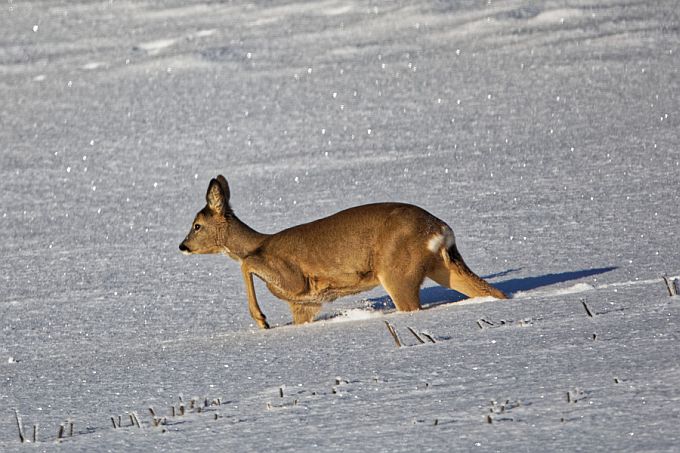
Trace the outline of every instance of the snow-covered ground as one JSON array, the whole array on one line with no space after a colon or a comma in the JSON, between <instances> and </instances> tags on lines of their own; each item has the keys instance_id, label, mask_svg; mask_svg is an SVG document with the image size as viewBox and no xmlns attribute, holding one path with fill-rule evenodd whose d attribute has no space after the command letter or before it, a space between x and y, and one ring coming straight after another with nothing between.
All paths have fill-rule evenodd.
<instances>
[{"instance_id":1,"label":"snow-covered ground","mask_svg":"<svg viewBox=\"0 0 680 453\"><path fill-rule=\"evenodd\" d=\"M8 0L0 9L0 451L22 451L14 415L17 409L29 440L37 423L38 449L73 451L344 451L675 450L680 440L680 297L669 297L661 276L680 274L677 231L680 184L680 18L676 1L595 0L515 1L318 2L46 1ZM256 284L261 305L275 329L258 331L249 316L238 264L218 256L183 257L176 249L203 203L208 181L220 172L229 179L236 214L259 231L272 232L358 204L379 201L404 201L418 204L453 226L463 256L475 271L515 297L509 301L469 300L427 281L421 294L426 310L411 314L396 313L381 288L328 305L316 323L293 328L287 306ZM437 343L419 344L407 327L431 334ZM397 348L383 321L393 324L406 346ZM154 428L149 406L167 423ZM186 415L170 417L172 405L178 413L181 396ZM141 427L129 427L131 411L138 415ZM114 429L111 419L121 415L123 427ZM55 444L60 423L67 438ZM193 398L207 409L189 409Z\"/></svg>"}]
</instances>

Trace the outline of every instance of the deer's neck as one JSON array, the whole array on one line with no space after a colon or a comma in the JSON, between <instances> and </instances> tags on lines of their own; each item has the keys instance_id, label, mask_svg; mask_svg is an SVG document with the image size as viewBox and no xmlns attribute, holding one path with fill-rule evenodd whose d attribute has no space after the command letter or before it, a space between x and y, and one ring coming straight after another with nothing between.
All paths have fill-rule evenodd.
<instances>
[{"instance_id":1,"label":"deer's neck","mask_svg":"<svg viewBox=\"0 0 680 453\"><path fill-rule=\"evenodd\" d=\"M234 215L229 224L226 236L222 242L224 244L225 252L233 258L242 259L251 254L260 247L261 243L268 235L260 233L256 231L235 216Z\"/></svg>"}]
</instances>

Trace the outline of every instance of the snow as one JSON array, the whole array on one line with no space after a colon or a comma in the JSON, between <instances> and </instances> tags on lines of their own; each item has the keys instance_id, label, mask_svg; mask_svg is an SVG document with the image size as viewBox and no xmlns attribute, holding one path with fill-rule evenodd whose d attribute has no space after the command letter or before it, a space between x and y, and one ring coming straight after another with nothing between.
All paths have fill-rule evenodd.
<instances>
[{"instance_id":1,"label":"snow","mask_svg":"<svg viewBox=\"0 0 680 453\"><path fill-rule=\"evenodd\" d=\"M677 136L680 99L678 14L675 1L427 2L244 2L187 4L179 1L75 2L7 2L0 7L0 367L0 451L22 451L14 409L29 441L36 423L40 450L111 451L340 451L557 450L674 451L680 441L679 297L669 297L662 276L680 279L677 232L680 155ZM418 204L452 226L462 255L473 269L513 297L508 300L470 299L426 281L421 293L424 311L398 314L381 288L327 305L314 324L292 327L287 307L257 282L256 292L273 329L261 332L250 318L238 264L220 256L183 256L178 249L204 199L209 180L221 172L230 181L234 211L255 229L272 232L366 202L401 201ZM383 321L392 323L405 346L397 348ZM407 328L430 334L436 342L419 343ZM149 406L168 423L154 428ZM171 417L171 405L178 411L181 397L187 414ZM129 427L131 412L138 414L141 427ZM208 408L188 409L193 398L201 405L207 397ZM60 423L67 437L55 444ZM120 414L123 427L111 426Z\"/></svg>"}]
</instances>

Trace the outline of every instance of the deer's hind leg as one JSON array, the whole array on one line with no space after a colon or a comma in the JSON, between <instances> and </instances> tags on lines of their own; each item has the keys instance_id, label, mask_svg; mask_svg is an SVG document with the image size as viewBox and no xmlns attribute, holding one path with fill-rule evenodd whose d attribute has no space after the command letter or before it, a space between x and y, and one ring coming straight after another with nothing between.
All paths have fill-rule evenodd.
<instances>
[{"instance_id":1,"label":"deer's hind leg","mask_svg":"<svg viewBox=\"0 0 680 453\"><path fill-rule=\"evenodd\" d=\"M290 309L293 317L293 324L302 324L312 322L315 316L317 315L321 308L321 304L309 303L303 303L289 302Z\"/></svg>"},{"instance_id":2,"label":"deer's hind leg","mask_svg":"<svg viewBox=\"0 0 680 453\"><path fill-rule=\"evenodd\" d=\"M409 276L392 274L379 275L379 281L383 287L390 296L398 311L415 311L421 309L419 292L421 284L424 279L424 275Z\"/></svg>"},{"instance_id":3,"label":"deer's hind leg","mask_svg":"<svg viewBox=\"0 0 680 453\"><path fill-rule=\"evenodd\" d=\"M425 244L421 245L413 241L412 235L407 232L400 234L394 233L382 243L383 249L376 260L377 276L380 283L389 295L398 311L413 311L421 309L420 298L420 288L425 278L427 271L431 266L431 257L426 254L427 250Z\"/></svg>"}]
</instances>

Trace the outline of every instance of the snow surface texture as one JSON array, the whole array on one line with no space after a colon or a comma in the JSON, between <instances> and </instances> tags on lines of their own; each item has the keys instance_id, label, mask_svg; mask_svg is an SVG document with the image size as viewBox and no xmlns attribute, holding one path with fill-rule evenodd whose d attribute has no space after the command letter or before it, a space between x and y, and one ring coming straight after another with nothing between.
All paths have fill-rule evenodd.
<instances>
[{"instance_id":1,"label":"snow surface texture","mask_svg":"<svg viewBox=\"0 0 680 453\"><path fill-rule=\"evenodd\" d=\"M28 440L36 423L41 449L72 451L327 451L674 450L680 441L680 299L668 296L660 275L680 273L678 245L680 38L677 2L624 0L348 2L321 2L33 1L8 0L0 6L0 438L1 451L22 451L13 409L18 409ZM465 303L458 294L426 282L421 296L428 309L414 314L396 314L382 289L328 305L315 324L293 328L287 306L257 284L261 305L275 329L261 332L252 325L237 264L223 257L185 257L177 249L203 199L209 179L221 172L230 180L234 210L257 230L272 232L361 203L402 200L418 204L451 224L469 266L515 297L507 301L475 300ZM437 343L420 344L407 328L431 334ZM397 348L383 321L392 323L406 346ZM191 398L222 404L189 410ZM187 414L171 418L171 404L178 410L182 394ZM149 406L167 423L153 428ZM137 412L141 427L131 427L127 412ZM55 445L59 424L65 424L65 440ZM121 428L112 428L117 415L123 415Z\"/></svg>"}]
</instances>

